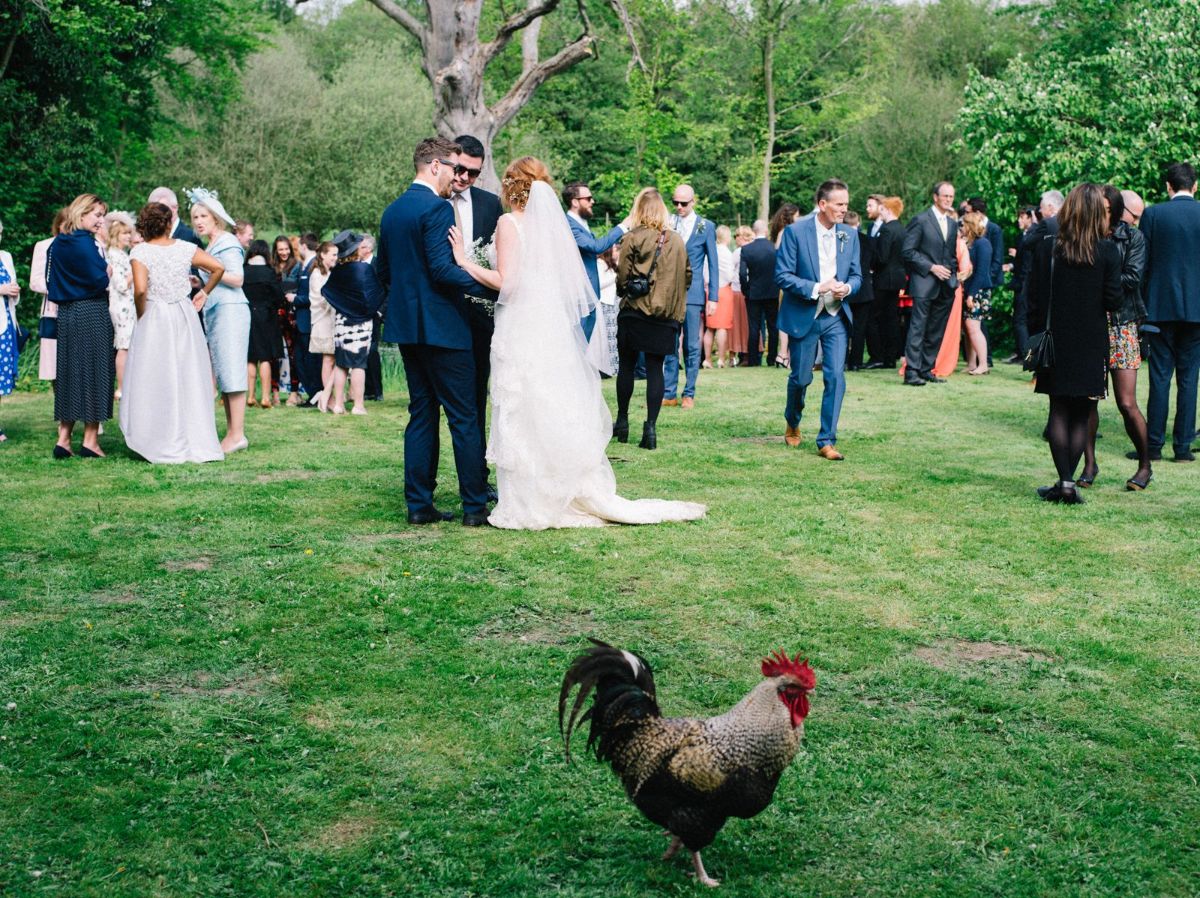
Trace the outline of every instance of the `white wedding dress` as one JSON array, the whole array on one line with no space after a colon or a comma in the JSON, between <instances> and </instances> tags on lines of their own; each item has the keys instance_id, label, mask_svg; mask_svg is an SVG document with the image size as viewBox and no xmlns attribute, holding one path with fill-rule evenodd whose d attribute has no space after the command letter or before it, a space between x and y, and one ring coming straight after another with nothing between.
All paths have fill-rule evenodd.
<instances>
[{"instance_id":1,"label":"white wedding dress","mask_svg":"<svg viewBox=\"0 0 1200 898\"><path fill-rule=\"evenodd\" d=\"M496 468L499 500L488 521L499 528L534 530L551 528L601 526L609 523L644 524L699 519L706 513L704 504L652 499L628 500L617 495L614 473L606 455L613 423L601 391L599 371L590 357L579 322L596 303L566 218L550 185L540 181L533 183L523 220L509 214L522 244L516 274L507 271L495 312L495 332L491 347L491 395L493 407L487 458Z\"/></svg>"}]
</instances>

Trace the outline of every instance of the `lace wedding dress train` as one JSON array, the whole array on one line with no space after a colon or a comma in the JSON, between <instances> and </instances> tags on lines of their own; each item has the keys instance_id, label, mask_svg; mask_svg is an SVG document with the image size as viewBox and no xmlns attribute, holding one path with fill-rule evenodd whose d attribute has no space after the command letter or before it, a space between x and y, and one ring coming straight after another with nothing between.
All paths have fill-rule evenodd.
<instances>
[{"instance_id":1,"label":"lace wedding dress train","mask_svg":"<svg viewBox=\"0 0 1200 898\"><path fill-rule=\"evenodd\" d=\"M704 504L654 499L629 500L617 495L615 477L606 455L613 421L600 389L600 375L589 354L579 321L596 304L570 229L552 188L541 181L533 183L523 221L510 215L522 245L516 276L507 273L496 309L496 323L491 352L493 412L487 459L496 466L499 500L488 521L499 528L537 530L550 528L600 526L610 523L645 524L699 519L706 513Z\"/></svg>"}]
</instances>

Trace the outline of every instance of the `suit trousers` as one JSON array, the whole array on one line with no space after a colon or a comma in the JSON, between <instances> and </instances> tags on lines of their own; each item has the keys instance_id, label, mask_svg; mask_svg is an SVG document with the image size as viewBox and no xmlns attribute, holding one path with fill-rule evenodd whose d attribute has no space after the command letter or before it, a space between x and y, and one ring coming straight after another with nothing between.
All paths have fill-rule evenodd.
<instances>
[{"instance_id":1,"label":"suit trousers","mask_svg":"<svg viewBox=\"0 0 1200 898\"><path fill-rule=\"evenodd\" d=\"M379 350L382 322L379 317L374 317L372 326L371 341L368 353L367 363L364 386L364 397L370 399L383 399L382 368Z\"/></svg>"},{"instance_id":2,"label":"suit trousers","mask_svg":"<svg viewBox=\"0 0 1200 898\"><path fill-rule=\"evenodd\" d=\"M865 341L870 315L870 304L861 303L854 306L854 315L846 363L847 367L862 367L864 360Z\"/></svg>"},{"instance_id":3,"label":"suit trousers","mask_svg":"<svg viewBox=\"0 0 1200 898\"><path fill-rule=\"evenodd\" d=\"M747 342L748 366L757 366L761 365L760 336L765 326L765 332L768 366L772 365L778 353L779 337L777 326L777 319L779 303L778 294L765 299L746 299L748 319Z\"/></svg>"},{"instance_id":4,"label":"suit trousers","mask_svg":"<svg viewBox=\"0 0 1200 898\"><path fill-rule=\"evenodd\" d=\"M800 339L792 338L789 344L790 368L785 409L785 422L792 427L798 427L806 401L806 391L812 381L818 346L820 346L824 359L822 366L823 388L820 418L820 429L816 441L818 447L836 443L838 422L845 391L844 367L851 326L844 313L833 316L823 313L806 336Z\"/></svg>"},{"instance_id":5,"label":"suit trousers","mask_svg":"<svg viewBox=\"0 0 1200 898\"><path fill-rule=\"evenodd\" d=\"M694 397L696 384L700 366L703 305L687 305L685 318L683 324L683 348L685 360L685 381L683 396ZM675 398L678 390L678 385L680 362L678 353L674 353L666 357L664 369L665 384L664 389L664 398L671 399Z\"/></svg>"},{"instance_id":6,"label":"suit trousers","mask_svg":"<svg viewBox=\"0 0 1200 898\"><path fill-rule=\"evenodd\" d=\"M324 388L321 379L321 355L313 354L309 349L311 333L297 330L295 340L295 356L298 380L305 395L311 397Z\"/></svg>"},{"instance_id":7,"label":"suit trousers","mask_svg":"<svg viewBox=\"0 0 1200 898\"><path fill-rule=\"evenodd\" d=\"M1150 383L1147 407L1148 441L1151 452L1161 451L1164 445L1172 375L1176 381L1176 407L1172 439L1174 451L1178 455L1189 450L1196 436L1196 424L1198 381L1200 373L1200 323L1178 322L1156 323L1159 333L1148 332L1150 355L1149 359Z\"/></svg>"},{"instance_id":8,"label":"suit trousers","mask_svg":"<svg viewBox=\"0 0 1200 898\"><path fill-rule=\"evenodd\" d=\"M1012 310L1012 325L1015 341L1015 351L1019 358L1023 358L1027 352L1030 333L1027 309L1027 301L1024 290L1014 291ZM1044 328L1044 324L1035 328L1035 332L1041 332Z\"/></svg>"},{"instance_id":9,"label":"suit trousers","mask_svg":"<svg viewBox=\"0 0 1200 898\"><path fill-rule=\"evenodd\" d=\"M855 316L868 318L866 342L871 361L893 366L902 353L899 306L899 290L876 290L874 299L869 308L862 310L863 314Z\"/></svg>"},{"instance_id":10,"label":"suit trousers","mask_svg":"<svg viewBox=\"0 0 1200 898\"><path fill-rule=\"evenodd\" d=\"M954 289L944 286L937 294L932 296L914 296L905 352L906 362L906 377L916 376L928 379L931 375L945 332L954 299Z\"/></svg>"},{"instance_id":11,"label":"suit trousers","mask_svg":"<svg viewBox=\"0 0 1200 898\"><path fill-rule=\"evenodd\" d=\"M410 419L404 433L405 498L409 513L430 512L433 508L440 449L440 409L445 409L451 436L463 512L470 514L486 513L487 489L485 476L484 439L477 420L475 368L471 350L455 350L419 344L400 344L410 398L409 407Z\"/></svg>"}]
</instances>

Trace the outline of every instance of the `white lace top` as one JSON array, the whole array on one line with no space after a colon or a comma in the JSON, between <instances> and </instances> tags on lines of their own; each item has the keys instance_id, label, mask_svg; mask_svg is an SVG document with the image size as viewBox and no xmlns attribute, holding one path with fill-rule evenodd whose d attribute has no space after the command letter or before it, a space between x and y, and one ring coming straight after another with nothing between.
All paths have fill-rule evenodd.
<instances>
[{"instance_id":1,"label":"white lace top","mask_svg":"<svg viewBox=\"0 0 1200 898\"><path fill-rule=\"evenodd\" d=\"M190 301L190 284L189 277L192 260L197 248L194 244L177 238L172 245L137 244L131 251L130 258L138 261L146 267L148 275L147 302L170 304Z\"/></svg>"}]
</instances>

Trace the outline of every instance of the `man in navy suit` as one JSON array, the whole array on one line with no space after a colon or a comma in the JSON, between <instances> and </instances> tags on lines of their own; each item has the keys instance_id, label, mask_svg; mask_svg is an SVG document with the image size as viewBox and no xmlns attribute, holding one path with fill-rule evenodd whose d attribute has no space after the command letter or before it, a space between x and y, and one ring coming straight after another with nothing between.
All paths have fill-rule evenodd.
<instances>
[{"instance_id":1,"label":"man in navy suit","mask_svg":"<svg viewBox=\"0 0 1200 898\"><path fill-rule=\"evenodd\" d=\"M673 193L674 214L671 219L671 226L683 239L693 275L686 297L686 311L683 326L683 347L685 355L685 383L682 400L682 408L693 408L696 383L700 367L702 323L706 300L715 309L718 300L719 280L715 225L709 220L695 214L695 193L690 185L680 184ZM679 361L677 352L666 357L664 369L665 383L663 405L672 406L679 404L676 395L678 389Z\"/></svg>"},{"instance_id":2,"label":"man in navy suit","mask_svg":"<svg viewBox=\"0 0 1200 898\"><path fill-rule=\"evenodd\" d=\"M409 421L404 437L405 493L409 523L426 524L452 519L451 513L438 511L433 502L439 455L440 408L445 410L450 430L463 509L463 525L478 526L488 524L483 432L478 425L472 335L464 292L477 290L476 282L454 262L448 236L455 217L448 199L461 147L444 138L427 138L417 145L413 158L416 176L409 189L386 209L381 220L375 270L379 281L388 291L384 340L399 343L410 396Z\"/></svg>"},{"instance_id":3,"label":"man in navy suit","mask_svg":"<svg viewBox=\"0 0 1200 898\"><path fill-rule=\"evenodd\" d=\"M1150 390L1147 408L1148 438L1151 460L1160 458L1165 436L1172 373L1177 383L1175 420L1172 436L1175 462L1195 461L1191 445L1196 435L1197 391L1200 368L1200 207L1195 198L1196 172L1189 163L1174 163L1166 169L1166 184L1169 201L1146 208L1139 227L1146 240L1146 258L1143 288L1148 320L1158 331L1149 331Z\"/></svg>"},{"instance_id":4,"label":"man in navy suit","mask_svg":"<svg viewBox=\"0 0 1200 898\"><path fill-rule=\"evenodd\" d=\"M567 219L576 243L579 248L584 267L594 292L598 299L600 292L597 257L619 242L629 227L628 218L611 229L601 238L594 236L588 223L593 216L594 198L590 189L584 182L576 181L566 185L562 192L562 198L567 210ZM594 309L581 323L584 331L585 339L590 339L596 320L596 312Z\"/></svg>"},{"instance_id":5,"label":"man in navy suit","mask_svg":"<svg viewBox=\"0 0 1200 898\"><path fill-rule=\"evenodd\" d=\"M819 431L816 442L819 454L827 460L838 461L845 457L836 449L837 426L845 390L844 369L852 320L848 298L858 291L862 282L858 231L842 223L849 205L849 192L846 183L830 178L817 190L817 213L785 228L776 259L775 282L783 292L777 327L789 336L790 371L787 388L785 444L794 448L802 442L799 427L819 343L823 354L822 370L824 382Z\"/></svg>"},{"instance_id":6,"label":"man in navy suit","mask_svg":"<svg viewBox=\"0 0 1200 898\"><path fill-rule=\"evenodd\" d=\"M760 335L765 321L768 366L776 357L778 350L778 330L777 321L779 301L779 291L775 283L776 250L768 235L768 222L760 218L751 225L755 239L741 247L739 271L739 281L746 303L748 315L747 367L761 366Z\"/></svg>"},{"instance_id":7,"label":"man in navy suit","mask_svg":"<svg viewBox=\"0 0 1200 898\"><path fill-rule=\"evenodd\" d=\"M955 188L950 182L944 181L935 185L932 191L933 205L912 218L907 227L902 252L909 275L909 288L913 301L905 354L906 360L905 385L920 386L929 382L944 383L946 379L934 374L932 370L944 335L958 284L957 273L957 222L948 215L954 208Z\"/></svg>"},{"instance_id":8,"label":"man in navy suit","mask_svg":"<svg viewBox=\"0 0 1200 898\"><path fill-rule=\"evenodd\" d=\"M482 143L472 135L461 135L454 140L462 149L455 167L450 199L455 214L455 223L463 234L464 244L468 248L478 241L485 247L493 241L498 219L503 214L499 196L474 185L482 170L486 151ZM493 310L482 307L473 301L468 308L472 334L472 348L475 366L475 389L476 412L481 433L486 433L486 411L490 370L490 349L494 328ZM477 284L467 294L493 301L497 298L497 293Z\"/></svg>"}]
</instances>

